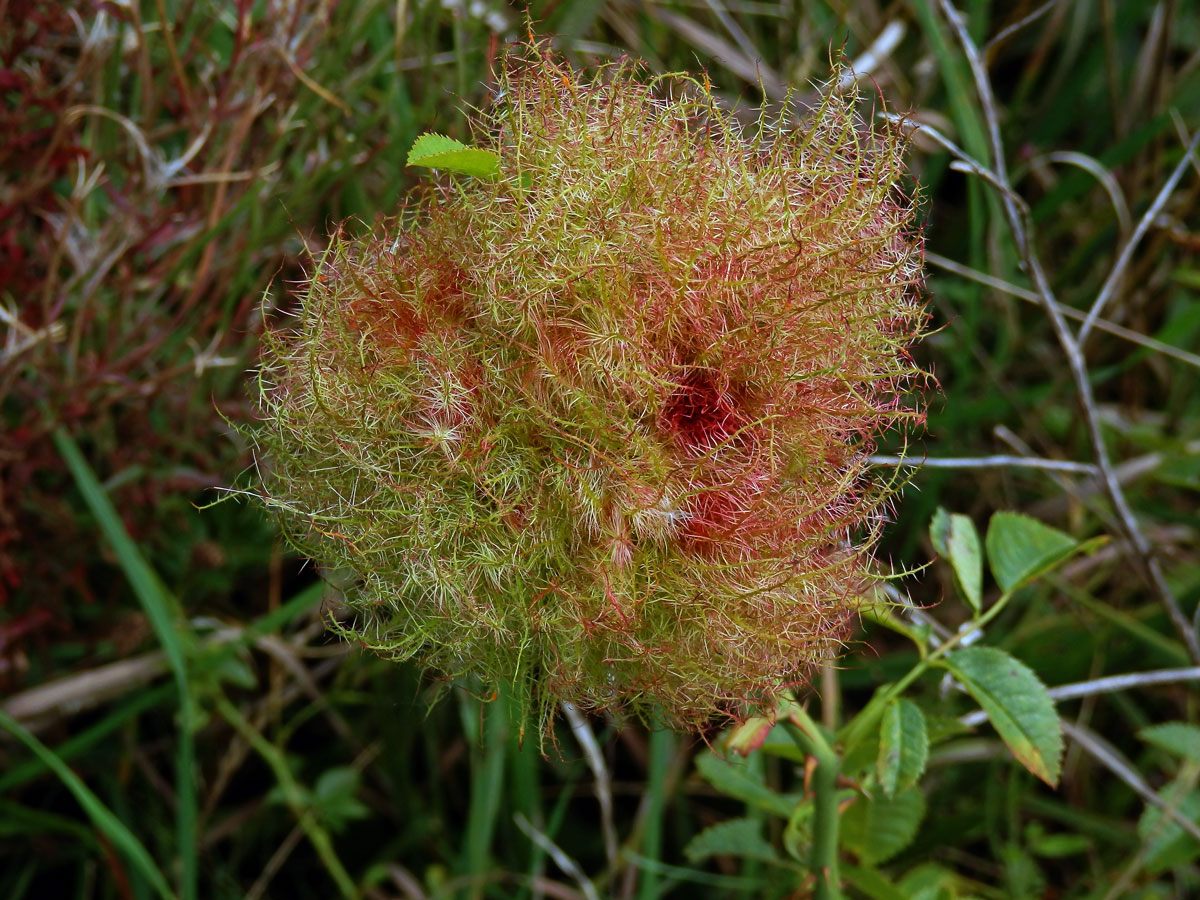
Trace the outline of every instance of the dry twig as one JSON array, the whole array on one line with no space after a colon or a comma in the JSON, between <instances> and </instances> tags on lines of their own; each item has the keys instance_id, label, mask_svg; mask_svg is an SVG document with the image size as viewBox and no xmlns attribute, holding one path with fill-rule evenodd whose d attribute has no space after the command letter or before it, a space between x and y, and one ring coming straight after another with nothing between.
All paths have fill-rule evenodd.
<instances>
[{"instance_id":1,"label":"dry twig","mask_svg":"<svg viewBox=\"0 0 1200 900\"><path fill-rule=\"evenodd\" d=\"M1152 546L1136 520L1109 458L1081 345L1066 323L1034 244L1027 206L1013 191L1008 176L999 124L1000 118L989 76L980 52L968 32L963 18L951 0L939 0L942 10L965 54L976 86L986 126L994 166L991 170L962 154L969 167L998 189L1002 207L1019 254L1032 281L1065 355L1083 412L1090 443L1108 496L1127 538L1136 550L1135 558L1145 579L1166 611L1194 661L1200 664L1200 639L1184 614L1166 581ZM1127 248L1137 244L1142 227L1140 223ZM1121 264L1119 259L1113 271L1119 280ZM1097 312L1104 307L1101 301L1092 306ZM1088 324L1086 320L1080 334L1086 336ZM1103 291L1097 301L1105 300Z\"/></svg>"}]
</instances>

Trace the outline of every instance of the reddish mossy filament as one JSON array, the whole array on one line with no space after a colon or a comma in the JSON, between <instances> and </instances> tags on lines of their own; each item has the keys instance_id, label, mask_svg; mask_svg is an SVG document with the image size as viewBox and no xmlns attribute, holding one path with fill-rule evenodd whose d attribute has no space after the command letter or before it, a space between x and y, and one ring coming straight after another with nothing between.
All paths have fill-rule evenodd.
<instances>
[{"instance_id":1,"label":"reddish mossy filament","mask_svg":"<svg viewBox=\"0 0 1200 900\"><path fill-rule=\"evenodd\" d=\"M918 374L902 347L921 331L919 243L907 238L913 211L886 205L902 147L896 135L870 136L846 94L825 97L811 126L745 133L689 82L667 99L624 63L588 81L530 47L530 59L513 62L479 135L503 162L497 181L458 179L417 195L401 220L362 240L339 239L311 290L295 343L277 339L264 372L264 425L257 443L273 456L265 492L303 549L335 569L361 572L353 624L384 655L417 656L442 673L490 684L518 680L516 698L548 728L561 699L599 710L620 706L699 729L714 715L744 715L804 678L836 649L871 568L870 553L891 487L870 484L866 458L880 432L916 419L903 391Z\"/></svg>"},{"instance_id":2,"label":"reddish mossy filament","mask_svg":"<svg viewBox=\"0 0 1200 900\"><path fill-rule=\"evenodd\" d=\"M720 488L709 488L697 494L688 505L688 516L683 545L692 550L716 554L720 549L720 544L731 541L748 514L733 491Z\"/></svg>"},{"instance_id":3,"label":"reddish mossy filament","mask_svg":"<svg viewBox=\"0 0 1200 900\"><path fill-rule=\"evenodd\" d=\"M743 424L736 397L718 374L708 369L695 368L688 371L664 405L662 412L663 427L685 448L710 448L727 440L735 434Z\"/></svg>"}]
</instances>

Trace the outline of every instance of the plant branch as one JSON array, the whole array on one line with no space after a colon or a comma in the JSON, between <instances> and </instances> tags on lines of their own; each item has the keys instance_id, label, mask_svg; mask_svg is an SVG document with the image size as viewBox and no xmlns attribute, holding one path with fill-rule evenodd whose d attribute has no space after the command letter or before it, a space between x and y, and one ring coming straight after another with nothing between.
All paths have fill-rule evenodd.
<instances>
[{"instance_id":1,"label":"plant branch","mask_svg":"<svg viewBox=\"0 0 1200 900\"><path fill-rule=\"evenodd\" d=\"M225 697L218 697L215 702L217 711L256 751L272 770L285 800L343 897L357 899L360 895L356 885L336 854L330 834L319 822L305 799L302 789L293 776L283 753L258 732L250 722Z\"/></svg>"},{"instance_id":2,"label":"plant branch","mask_svg":"<svg viewBox=\"0 0 1200 900\"><path fill-rule=\"evenodd\" d=\"M585 759L595 778L595 794L600 807L601 829L603 834L606 856L609 865L613 867L617 863L618 841L613 816L612 791L611 776L598 743L592 730L585 717L573 703L563 701L562 706L572 732L584 752Z\"/></svg>"},{"instance_id":3,"label":"plant branch","mask_svg":"<svg viewBox=\"0 0 1200 900\"><path fill-rule=\"evenodd\" d=\"M984 468L1018 467L1050 470L1076 474L1093 475L1097 473L1096 467L1089 463L1010 455L994 455L981 457L933 458L922 459L883 455L874 455L869 458L871 466L896 466L913 468L973 469Z\"/></svg>"},{"instance_id":4,"label":"plant branch","mask_svg":"<svg viewBox=\"0 0 1200 900\"><path fill-rule=\"evenodd\" d=\"M545 834L534 827L522 813L518 812L514 814L514 823L534 843L549 855L564 874L574 879L579 886L583 896L589 900L598 900L599 896L596 889L577 862L569 856Z\"/></svg>"},{"instance_id":5,"label":"plant branch","mask_svg":"<svg viewBox=\"0 0 1200 900\"><path fill-rule=\"evenodd\" d=\"M1013 35L1047 13L1062 0L1048 0L1046 2L1022 18L1001 30L984 46L984 54L990 53L997 46L1001 44Z\"/></svg>"},{"instance_id":6,"label":"plant branch","mask_svg":"<svg viewBox=\"0 0 1200 900\"><path fill-rule=\"evenodd\" d=\"M1200 664L1200 638L1189 623L1166 581L1151 544L1141 529L1125 496L1108 455L1082 349L1061 313L1052 288L1033 243L1028 222L1027 206L1013 193L1007 174L997 106L983 59L968 32L962 16L950 0L940 0L940 5L968 60L980 99L995 169L976 164L974 168L987 173L987 180L997 187L1003 209L1018 251L1066 357L1083 412L1089 438L1105 489L1127 538L1136 550L1135 557L1145 579L1166 611L1194 662Z\"/></svg>"},{"instance_id":7,"label":"plant branch","mask_svg":"<svg viewBox=\"0 0 1200 900\"><path fill-rule=\"evenodd\" d=\"M1200 681L1200 667L1191 667L1130 673L1063 685L1048 689L1047 693L1054 701L1061 701L1100 694L1104 694L1152 685L1174 683L1185 681ZM988 717L984 711L977 710L959 718L959 722L968 727L974 727L986 721Z\"/></svg>"},{"instance_id":8,"label":"plant branch","mask_svg":"<svg viewBox=\"0 0 1200 900\"><path fill-rule=\"evenodd\" d=\"M1063 720L1061 724L1064 732L1098 762L1115 775L1150 805L1155 807L1194 838L1200 842L1200 826L1179 812L1175 806L1163 800L1113 746L1092 731L1069 721Z\"/></svg>"},{"instance_id":9,"label":"plant branch","mask_svg":"<svg viewBox=\"0 0 1200 900\"><path fill-rule=\"evenodd\" d=\"M1042 301L1039 295L1034 292L971 268L927 249L924 256L927 263L1028 302L1040 305ZM1195 367L1200 368L1200 355L1190 352L1104 319L1097 319L1094 324L1095 328L1145 348ZM1083 321L1087 316L1084 312L1062 304L1056 304L1058 311L1067 318Z\"/></svg>"},{"instance_id":10,"label":"plant branch","mask_svg":"<svg viewBox=\"0 0 1200 900\"><path fill-rule=\"evenodd\" d=\"M1088 312L1079 331L1078 340L1081 345L1085 343L1096 321L1121 284L1134 252L1140 242L1163 209L1190 165L1192 158L1200 144L1200 129L1191 138L1181 159L1150 206L1143 215L1133 233L1123 248L1109 275Z\"/></svg>"},{"instance_id":11,"label":"plant branch","mask_svg":"<svg viewBox=\"0 0 1200 900\"><path fill-rule=\"evenodd\" d=\"M783 722L790 737L804 753L813 757L817 764L812 777L814 800L814 811L810 868L816 878L815 900L837 900L841 897L837 850L838 846L839 814L837 797L838 757L821 733L819 727L799 704L795 704Z\"/></svg>"},{"instance_id":12,"label":"plant branch","mask_svg":"<svg viewBox=\"0 0 1200 900\"><path fill-rule=\"evenodd\" d=\"M878 723L887 704L902 694L904 690L941 658L959 646L971 644L977 635L1003 610L1014 595L1014 591L1010 590L999 597L986 611L965 623L954 633L933 649L918 662L898 681L872 701L870 705L855 717L840 734L840 741L845 747L854 744Z\"/></svg>"}]
</instances>

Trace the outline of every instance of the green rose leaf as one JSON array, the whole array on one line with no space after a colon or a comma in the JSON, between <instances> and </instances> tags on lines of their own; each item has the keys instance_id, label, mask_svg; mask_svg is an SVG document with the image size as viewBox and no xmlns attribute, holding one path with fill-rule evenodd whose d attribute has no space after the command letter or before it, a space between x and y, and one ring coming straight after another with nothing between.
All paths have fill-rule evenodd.
<instances>
[{"instance_id":1,"label":"green rose leaf","mask_svg":"<svg viewBox=\"0 0 1200 900\"><path fill-rule=\"evenodd\" d=\"M951 563L958 584L968 602L976 613L980 613L982 601L983 554L978 534L970 518L961 514L949 514L944 508L938 507L930 526L930 535L935 551Z\"/></svg>"},{"instance_id":2,"label":"green rose leaf","mask_svg":"<svg viewBox=\"0 0 1200 900\"><path fill-rule=\"evenodd\" d=\"M775 849L762 835L762 823L748 818L739 818L718 823L704 830L691 839L684 849L684 854L691 863L697 864L717 855L723 855L778 863L779 857Z\"/></svg>"},{"instance_id":3,"label":"green rose leaf","mask_svg":"<svg viewBox=\"0 0 1200 900\"><path fill-rule=\"evenodd\" d=\"M698 771L714 788L726 795L742 801L751 806L784 818L790 817L797 803L797 797L777 793L767 786L764 779L746 760L736 756L724 759L710 752L701 754L696 761Z\"/></svg>"},{"instance_id":4,"label":"green rose leaf","mask_svg":"<svg viewBox=\"0 0 1200 900\"><path fill-rule=\"evenodd\" d=\"M1141 739L1172 754L1194 762L1200 762L1200 727L1182 722L1170 722L1142 728L1137 734Z\"/></svg>"},{"instance_id":5,"label":"green rose leaf","mask_svg":"<svg viewBox=\"0 0 1200 900\"><path fill-rule=\"evenodd\" d=\"M1063 743L1061 725L1052 699L1036 674L1023 663L999 648L973 647L951 653L942 663L980 705L1015 758L1032 773L1052 786L1056 785L1060 774Z\"/></svg>"},{"instance_id":6,"label":"green rose leaf","mask_svg":"<svg viewBox=\"0 0 1200 900\"><path fill-rule=\"evenodd\" d=\"M1145 849L1146 869L1155 874L1189 864L1200 855L1200 844L1172 818L1167 817L1161 808L1148 804L1138 822L1137 831ZM1185 786L1176 782L1165 786L1157 795L1184 818L1194 822L1200 822L1200 791L1195 790L1187 791Z\"/></svg>"},{"instance_id":7,"label":"green rose leaf","mask_svg":"<svg viewBox=\"0 0 1200 900\"><path fill-rule=\"evenodd\" d=\"M901 699L888 704L881 721L879 752L877 764L877 773L880 784L886 795L890 797L914 785L923 773L927 762L929 744L924 715L916 703Z\"/></svg>"},{"instance_id":8,"label":"green rose leaf","mask_svg":"<svg viewBox=\"0 0 1200 900\"><path fill-rule=\"evenodd\" d=\"M407 166L421 166L494 181L499 175L499 156L490 150L471 147L451 138L433 133L426 133L419 136L408 154Z\"/></svg>"},{"instance_id":9,"label":"green rose leaf","mask_svg":"<svg viewBox=\"0 0 1200 900\"><path fill-rule=\"evenodd\" d=\"M890 798L880 795L869 798L858 798L844 813L841 820L843 845L853 851L864 864L873 865L885 862L903 850L914 838L925 813L925 801L919 789L912 787Z\"/></svg>"},{"instance_id":10,"label":"green rose leaf","mask_svg":"<svg viewBox=\"0 0 1200 900\"><path fill-rule=\"evenodd\" d=\"M986 538L987 556L992 573L1002 590L1007 594L1045 573L1069 557L1080 548L1080 544L1068 535L1027 516L1009 512L997 512L991 518Z\"/></svg>"}]
</instances>

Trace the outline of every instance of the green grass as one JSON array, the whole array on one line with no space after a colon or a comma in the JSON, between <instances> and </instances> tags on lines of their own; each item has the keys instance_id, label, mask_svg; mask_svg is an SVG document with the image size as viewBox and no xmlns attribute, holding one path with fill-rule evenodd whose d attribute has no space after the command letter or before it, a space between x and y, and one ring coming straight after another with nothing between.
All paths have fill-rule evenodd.
<instances>
[{"instance_id":1,"label":"green grass","mask_svg":"<svg viewBox=\"0 0 1200 900\"><path fill-rule=\"evenodd\" d=\"M176 841L180 862L180 896L186 900L196 898L197 803L196 799L194 734L197 726L195 701L189 686L186 642L190 636L188 626L179 611L178 604L161 583L129 536L100 483L68 433L61 427L54 432L54 440L102 534L113 551L159 642L167 656L176 683L179 724L176 765ZM156 872L155 887L159 888L160 875Z\"/></svg>"},{"instance_id":2,"label":"green grass","mask_svg":"<svg viewBox=\"0 0 1200 900\"><path fill-rule=\"evenodd\" d=\"M165 3L183 88L154 1L111 9L85 54L73 23L47 23L24 51L18 27L0 29L0 69L21 74L0 108L4 134L35 134L28 148L0 147L0 200L20 199L0 228L0 304L24 324L0 326L0 752L0 896L104 898L524 898L783 897L804 891L803 821L792 822L704 779L693 765L705 742L596 718L590 720L610 774L620 855L607 861L591 769L571 730L559 724L543 758L533 737L518 740L508 697L487 702L341 643L325 627L347 612L248 506L208 503L240 477L249 457L223 422L250 417L248 379L264 317L277 322L295 306L290 294L338 221L355 232L396 209L415 181L403 164L415 134L436 130L464 140L462 105L486 103L497 40L484 20L433 4L304 1L295 20L250 2L239 44L236 5ZM1086 311L1123 240L1110 200L1092 174L1045 158L1058 150L1087 154L1115 178L1136 224L1183 152L1175 127L1200 128L1200 15L1192 4L1061 3L987 51L1014 185L1029 204L1038 248L1060 302ZM1089 754L1069 745L1057 792L1016 766L990 727L956 732L952 720L976 708L962 692L942 693L940 673L918 677L906 695L923 708L934 740L921 790L929 812L908 845L875 867L844 854L849 897L1152 899L1200 893L1199 844L1144 820L1146 801ZM1039 457L1089 461L1091 452L1066 364L1041 309L945 271L930 269L930 307L939 330L916 351L942 387L930 400L929 433L911 452L945 459L1012 452L1010 432ZM763 60L804 95L837 49L854 59L894 20L905 35L865 84L985 160L984 115L961 50L934 0L858 1L724 6ZM1097 332L1085 350L1109 451L1118 463L1160 454L1125 490L1187 616L1200 602L1196 468L1200 394L1190 365ZM1013 654L1050 686L1189 663L1184 643L1116 540L1021 591L988 627L985 643ZM939 504L983 524L994 510L1021 510L1078 538L1118 534L1108 503L1080 477L1009 468L919 471L898 503L881 552L917 605L952 631L967 617L946 565L933 559L926 528ZM633 50L664 71L707 71L722 100L753 106L758 88L703 48L738 42L705 2L662 6L696 26L685 35L643 4L565 0L534 5L532 21L563 36L561 50L586 63L597 49ZM1191 171L1134 256L1125 288L1106 314L1127 328L1194 351L1200 318L1195 267L1198 179ZM928 218L927 249L1023 288L1029 287L992 189L952 167L949 155L917 136L909 155ZM1195 682L1116 691L1059 703L1059 714L1108 741L1152 789L1197 784L1197 766L1137 737L1146 724L1200 722ZM836 675L811 700L840 727L919 660L908 640L872 622L855 633ZM710 824L749 817L785 865L725 853L692 865L683 848ZM806 775L771 737L749 771L773 796L802 794ZM101 666L162 653L164 676L99 698L88 693ZM962 2L975 38L985 42L1039 3ZM6 711L47 684L67 678L74 700L22 721ZM156 160L177 160L205 136L175 185L154 179ZM522 12L497 5L513 37L523 36ZM1158 14L1172 16L1158 44L1152 26ZM79 7L88 34L100 13ZM63 144L45 152L60 120ZM409 16L398 41L396 10Z\"/></svg>"},{"instance_id":3,"label":"green grass","mask_svg":"<svg viewBox=\"0 0 1200 900\"><path fill-rule=\"evenodd\" d=\"M123 821L65 765L58 755L20 725L16 720L0 711L0 726L24 745L55 775L70 792L96 828L133 866L146 880L157 895L167 900L173 900L177 895L168 884L162 872L145 846ZM32 825L47 824L33 817Z\"/></svg>"}]
</instances>

